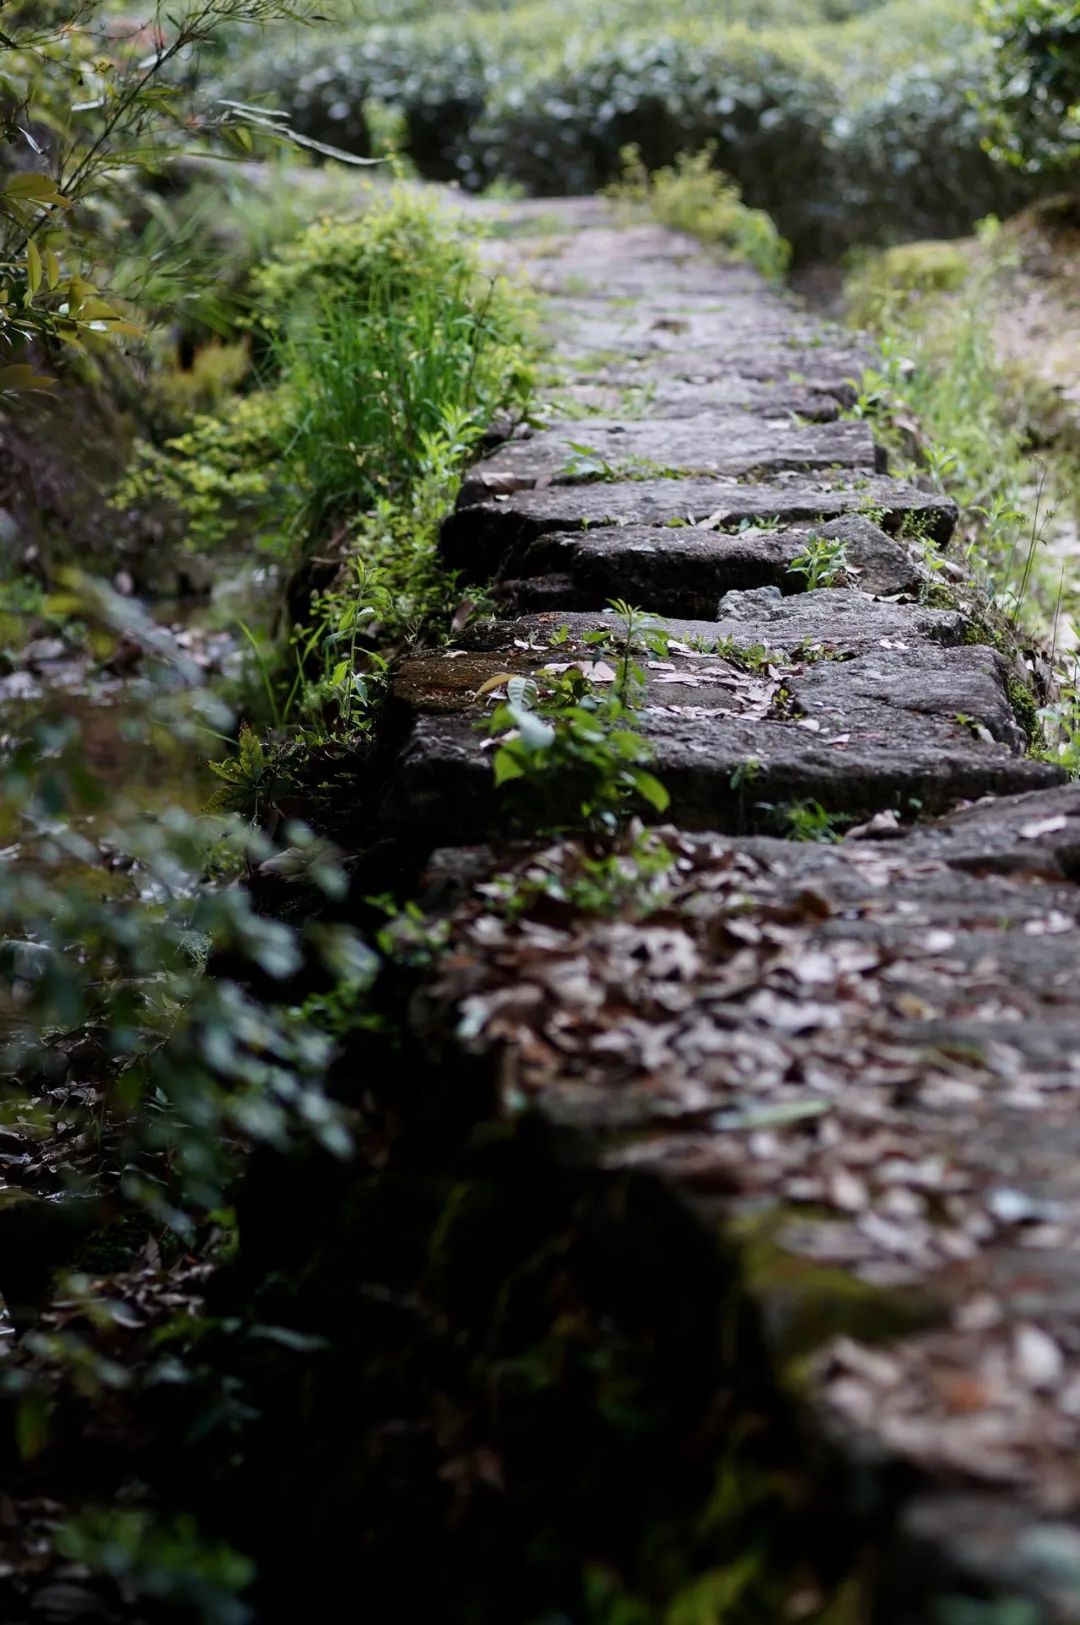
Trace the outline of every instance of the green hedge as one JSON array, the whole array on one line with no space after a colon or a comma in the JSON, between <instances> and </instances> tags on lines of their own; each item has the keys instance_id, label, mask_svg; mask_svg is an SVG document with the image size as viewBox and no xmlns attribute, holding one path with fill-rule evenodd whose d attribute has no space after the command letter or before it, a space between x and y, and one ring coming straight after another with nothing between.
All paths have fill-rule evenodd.
<instances>
[{"instance_id":1,"label":"green hedge","mask_svg":"<svg viewBox=\"0 0 1080 1625\"><path fill-rule=\"evenodd\" d=\"M1031 171L1066 170L1074 179L1080 159L1080 0L985 0L983 12L994 50L994 73L987 102L995 139L1013 162Z\"/></svg>"},{"instance_id":2,"label":"green hedge","mask_svg":"<svg viewBox=\"0 0 1080 1625\"><path fill-rule=\"evenodd\" d=\"M852 115L842 115L834 124L834 142L844 182L833 202L838 212L836 230L850 242L882 242L965 235L977 220L991 213L1003 216L1021 207L1031 194L1031 183L995 162L984 148L985 123L977 105L985 90L986 68L961 62L954 67L933 69L915 67L893 77L884 88L863 102Z\"/></svg>"},{"instance_id":3,"label":"green hedge","mask_svg":"<svg viewBox=\"0 0 1080 1625\"><path fill-rule=\"evenodd\" d=\"M621 149L635 142L650 169L710 144L750 206L767 210L801 254L839 253L852 243L965 232L982 214L1003 212L1030 195L1023 181L995 166L982 145L986 127L978 106L991 71L986 50L957 51L886 77L838 47L830 61L827 30L755 31L739 25L704 33L696 26L650 35L630 30L622 40L568 38L557 51L499 29L397 28L326 37L314 32L285 57L240 59L231 66L222 93L287 107L301 132L364 155L370 147L364 104L374 100L397 109L404 121L408 153L423 176L478 190L501 178L539 195L592 193L617 177Z\"/></svg>"},{"instance_id":4,"label":"green hedge","mask_svg":"<svg viewBox=\"0 0 1080 1625\"><path fill-rule=\"evenodd\" d=\"M812 221L802 200L827 195L834 181L830 131L838 100L829 76L806 55L785 51L761 38L742 34L708 51L675 37L603 49L581 62L569 58L525 92L503 81L473 133L475 149L484 172L499 172L537 194L594 191L618 176L621 149L635 142L650 169L671 163L678 154L714 143L718 164L736 179L748 203L774 213L784 234L802 236Z\"/></svg>"}]
</instances>

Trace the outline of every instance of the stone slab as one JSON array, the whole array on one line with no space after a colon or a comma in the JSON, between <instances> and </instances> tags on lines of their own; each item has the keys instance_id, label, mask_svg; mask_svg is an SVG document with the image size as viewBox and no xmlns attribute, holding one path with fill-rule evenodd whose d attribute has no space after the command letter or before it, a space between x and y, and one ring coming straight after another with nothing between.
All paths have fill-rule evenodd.
<instances>
[{"instance_id":1,"label":"stone slab","mask_svg":"<svg viewBox=\"0 0 1080 1625\"><path fill-rule=\"evenodd\" d=\"M646 360L608 351L584 349L565 356L561 376L627 385L671 379L699 383L736 378L762 383L783 382L802 384L839 395L849 405L856 399L858 382L871 359L869 351L853 344L804 346L765 339L735 343L722 354L704 353L687 348L652 352Z\"/></svg>"},{"instance_id":2,"label":"stone slab","mask_svg":"<svg viewBox=\"0 0 1080 1625\"><path fill-rule=\"evenodd\" d=\"M513 553L513 574L500 570L493 590L500 601L522 609L537 608L602 609L616 597L636 605L649 605L656 614L712 618L724 593L773 586L785 595L805 590L805 577L790 566L808 548L810 529L748 529L736 532L613 526L582 531L546 534ZM827 523L813 535L843 539L853 572L852 583L863 592L881 596L916 593L926 573L912 558L907 549L867 519L854 515Z\"/></svg>"},{"instance_id":3,"label":"stone slab","mask_svg":"<svg viewBox=\"0 0 1080 1625\"><path fill-rule=\"evenodd\" d=\"M751 414L728 414L669 421L600 419L552 425L540 431L524 431L467 472L461 488L459 506L482 501L493 495L555 484L582 484L598 463L622 477L639 472L704 476L767 477L778 472L835 469L872 474L879 460L870 428L865 422L850 421L800 426L781 419L764 420Z\"/></svg>"},{"instance_id":4,"label":"stone slab","mask_svg":"<svg viewBox=\"0 0 1080 1625\"><path fill-rule=\"evenodd\" d=\"M552 418L559 416L559 403L573 408L584 430L592 416L617 416L631 406L641 415L654 421L697 417L708 414L725 415L733 411L751 413L758 417L823 422L835 421L842 407L850 407L854 400L854 388L843 385L832 391L775 380L762 381L729 375L711 382L695 383L676 378L621 386L611 383L557 384L556 404L552 408Z\"/></svg>"},{"instance_id":5,"label":"stone slab","mask_svg":"<svg viewBox=\"0 0 1080 1625\"><path fill-rule=\"evenodd\" d=\"M855 820L891 808L903 814L944 810L959 800L1045 787L1061 781L1059 769L1023 756L1024 739L1008 701L1006 664L993 649L963 644L964 624L960 615L868 600L858 592L827 589L780 601L751 616L734 613L717 622L666 622L676 645L667 662L649 662L648 685L637 722L653 751L655 769L672 796L672 816L687 828L742 830L775 826L781 804L811 800ZM480 631L464 649L411 655L399 665L391 684L390 726L399 742L383 800L387 827L423 841L480 839L500 818L482 726L499 692L481 688L501 672L535 673L548 664L596 659L582 639L587 631L620 625L613 615L544 614ZM729 656L705 652L729 637L736 647L774 650L776 664L751 671Z\"/></svg>"},{"instance_id":6,"label":"stone slab","mask_svg":"<svg viewBox=\"0 0 1080 1625\"><path fill-rule=\"evenodd\" d=\"M709 356L712 366L751 346L784 347L794 350L823 346L819 326L785 307L765 305L759 297L750 296L723 304L690 303L670 306L634 305L620 309L563 302L546 311L546 330L550 335L552 359L584 368L594 356L647 361L667 355Z\"/></svg>"},{"instance_id":7,"label":"stone slab","mask_svg":"<svg viewBox=\"0 0 1080 1625\"><path fill-rule=\"evenodd\" d=\"M530 285L554 297L590 297L605 302L634 296L651 297L661 285L667 298L749 294L768 298L772 291L753 267L706 253L694 239L648 222L629 225L589 222L589 229L570 232L551 230L531 242L492 240L483 245L485 257L494 266L526 271ZM549 207L535 212L543 219L553 220L570 213L575 200L555 200Z\"/></svg>"},{"instance_id":8,"label":"stone slab","mask_svg":"<svg viewBox=\"0 0 1080 1625\"><path fill-rule=\"evenodd\" d=\"M522 492L461 508L443 523L440 546L445 563L472 582L516 573L519 552L545 534L607 526L661 527L686 524L733 530L742 525L773 521L786 528L825 523L845 515L873 512L888 533L907 525L919 525L931 541L946 543L956 523L956 507L951 499L876 475L844 480L798 476L743 485L733 480L663 479L599 483Z\"/></svg>"},{"instance_id":9,"label":"stone slab","mask_svg":"<svg viewBox=\"0 0 1080 1625\"><path fill-rule=\"evenodd\" d=\"M499 913L492 858L478 864L450 921L447 959L429 994L463 1047L482 1062L497 1056L502 1097L575 1131L601 1167L659 1178L736 1252L776 1370L789 1376L807 1439L828 1443L830 1517L875 1518L885 1546L870 1616L892 1625L924 1625L941 1596L1028 1599L1046 1625L1075 1625L1080 1605L1080 1245L1080 1024L1072 973L1080 947L1080 890L1031 866L1008 873L973 874L966 845L977 838L999 854L1051 819L1080 831L1080 788L1069 787L977 807L892 841L848 840L835 846L669 833L676 869L659 910L606 918L550 903L580 870L582 850L560 843L508 863L510 884L547 900L517 919ZM946 855L957 831L965 849L956 865Z\"/></svg>"}]
</instances>

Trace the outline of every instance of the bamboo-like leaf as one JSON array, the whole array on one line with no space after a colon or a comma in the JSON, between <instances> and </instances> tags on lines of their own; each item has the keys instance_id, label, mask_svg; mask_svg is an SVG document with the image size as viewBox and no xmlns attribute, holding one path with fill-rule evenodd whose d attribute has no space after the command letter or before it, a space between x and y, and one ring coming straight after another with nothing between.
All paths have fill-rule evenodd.
<instances>
[{"instance_id":1,"label":"bamboo-like leaf","mask_svg":"<svg viewBox=\"0 0 1080 1625\"><path fill-rule=\"evenodd\" d=\"M476 691L477 698L490 693L512 680L512 674L503 672L494 675L486 680Z\"/></svg>"},{"instance_id":2,"label":"bamboo-like leaf","mask_svg":"<svg viewBox=\"0 0 1080 1625\"><path fill-rule=\"evenodd\" d=\"M30 297L35 297L40 288L43 275L42 255L33 241L27 243L26 254L27 281Z\"/></svg>"},{"instance_id":3,"label":"bamboo-like leaf","mask_svg":"<svg viewBox=\"0 0 1080 1625\"><path fill-rule=\"evenodd\" d=\"M25 172L9 176L0 189L6 198L25 200L49 205L69 206L70 202L59 190L55 181L49 176L33 172Z\"/></svg>"},{"instance_id":4,"label":"bamboo-like leaf","mask_svg":"<svg viewBox=\"0 0 1080 1625\"><path fill-rule=\"evenodd\" d=\"M652 774L639 768L632 775L634 786L639 795L659 813L665 812L670 804L670 795L662 783Z\"/></svg>"},{"instance_id":5,"label":"bamboo-like leaf","mask_svg":"<svg viewBox=\"0 0 1080 1625\"><path fill-rule=\"evenodd\" d=\"M37 373L34 367L26 363L15 363L0 368L0 393L45 390L52 388L55 382L51 377Z\"/></svg>"}]
</instances>

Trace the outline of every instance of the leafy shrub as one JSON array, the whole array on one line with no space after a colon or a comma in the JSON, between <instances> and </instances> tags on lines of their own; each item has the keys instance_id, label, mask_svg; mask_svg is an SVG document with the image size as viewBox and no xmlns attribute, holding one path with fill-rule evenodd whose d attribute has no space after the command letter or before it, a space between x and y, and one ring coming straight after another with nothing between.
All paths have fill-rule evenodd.
<instances>
[{"instance_id":1,"label":"leafy shrub","mask_svg":"<svg viewBox=\"0 0 1080 1625\"><path fill-rule=\"evenodd\" d=\"M115 495L116 506L148 518L159 509L182 514L186 546L195 551L211 552L228 543L253 539L258 547L275 554L287 550L291 519L295 504L280 457L289 437L289 405L282 391L269 390L232 398L219 413L197 415L188 430L159 446L145 440L136 446L128 473Z\"/></svg>"},{"instance_id":2,"label":"leafy shrub","mask_svg":"<svg viewBox=\"0 0 1080 1625\"><path fill-rule=\"evenodd\" d=\"M838 153L846 179L843 194L833 200L836 236L842 243L965 235L977 220L990 213L1004 214L1020 207L1031 190L998 166L984 148L985 123L978 104L986 85L986 72L976 58L957 65L913 66L893 76L852 113L839 116L834 127Z\"/></svg>"},{"instance_id":3,"label":"leafy shrub","mask_svg":"<svg viewBox=\"0 0 1080 1625\"><path fill-rule=\"evenodd\" d=\"M838 107L837 90L825 66L807 46L733 28L709 46L672 35L605 46L582 61L566 54L554 71L534 85L526 101L505 81L476 134L504 175L538 193L557 192L568 180L573 191L591 191L617 177L624 147L635 142L648 169L672 164L680 153L713 145L718 165L738 183L748 203L774 214L787 234L789 220L805 235L814 209L809 200L827 190L832 161L829 146L831 118Z\"/></svg>"},{"instance_id":4,"label":"leafy shrub","mask_svg":"<svg viewBox=\"0 0 1080 1625\"><path fill-rule=\"evenodd\" d=\"M73 1043L91 1037L101 1054L96 1082L105 1096L96 1130L110 1147L119 1193L180 1230L189 1228L192 1213L217 1206L235 1169L239 1142L263 1141L284 1148L310 1135L335 1155L349 1153L349 1130L322 1087L334 1047L290 996L290 982L311 956L358 989L370 971L370 958L347 933L315 924L305 932L259 915L249 891L230 882L248 866L271 859L269 844L236 818L201 819L174 805L158 818L111 795L87 767L77 722L31 726L4 762L0 784L5 839L19 841L21 862L0 872L0 957L8 1012L0 1061L5 1101L17 1100L29 1081L50 1075ZM222 707L197 690L202 677L134 606L107 589L76 580L60 607L79 612L107 642L124 637L145 651L145 705L125 717L127 736L151 762L167 737L197 751L207 727L228 724ZM292 832L314 885L339 898L343 880L302 828ZM205 974L216 957L221 974Z\"/></svg>"},{"instance_id":5,"label":"leafy shrub","mask_svg":"<svg viewBox=\"0 0 1080 1625\"><path fill-rule=\"evenodd\" d=\"M476 191L501 176L539 194L593 191L618 177L622 148L636 141L649 168L672 163L679 153L715 142L720 164L734 176L752 203L771 210L822 188L831 115L840 105L832 77L811 47L734 26L707 44L699 34L642 32L628 38L573 39L541 52L528 37L512 41L477 30L464 38L447 30L385 32L342 41L301 43L284 59L259 58L234 67L226 84L230 95L276 99L305 133L363 153L370 147L362 106L368 97L402 109L410 155L424 176L457 180Z\"/></svg>"},{"instance_id":6,"label":"leafy shrub","mask_svg":"<svg viewBox=\"0 0 1080 1625\"><path fill-rule=\"evenodd\" d=\"M901 244L868 256L849 276L845 285L845 300L849 319L858 327L876 328L885 320L892 320L910 304L928 295L951 292L962 286L972 272L970 248L949 242L928 241Z\"/></svg>"},{"instance_id":7,"label":"leafy shrub","mask_svg":"<svg viewBox=\"0 0 1080 1625\"><path fill-rule=\"evenodd\" d=\"M863 265L852 282L860 317L874 328L879 340L880 364L864 376L856 412L875 418L875 432L889 450L897 473L931 478L955 497L962 510L958 536L969 571L1011 624L1039 622L1045 634L1052 623L1059 580L1042 549L1055 494L1046 469L1033 464L1026 441L1025 404L1001 364L995 347L992 317L999 275L1009 276L1011 261L996 221L985 222L977 247L924 244L890 251ZM934 550L927 556L932 568L941 566Z\"/></svg>"},{"instance_id":8,"label":"leafy shrub","mask_svg":"<svg viewBox=\"0 0 1080 1625\"><path fill-rule=\"evenodd\" d=\"M1060 169L1075 162L1080 153L1080 4L1075 0L986 0L982 13L994 47L994 70L987 97L999 150L1019 166L1031 171Z\"/></svg>"},{"instance_id":9,"label":"leafy shrub","mask_svg":"<svg viewBox=\"0 0 1080 1625\"><path fill-rule=\"evenodd\" d=\"M353 218L323 217L281 247L253 276L258 325L281 329L301 314L315 312L342 298L361 310L378 287L380 299L408 303L415 293L439 282L462 289L476 282L480 274L475 248L455 215L426 198L397 188L390 195L369 194L364 211Z\"/></svg>"},{"instance_id":10,"label":"leafy shrub","mask_svg":"<svg viewBox=\"0 0 1080 1625\"><path fill-rule=\"evenodd\" d=\"M775 279L783 276L790 259L790 249L765 211L748 209L742 202L737 188L714 167L714 149L710 146L695 154L681 154L673 165L648 173L636 145L624 150L624 175L609 191L609 195L632 206L645 208L661 223L686 232L732 256L755 265L766 277Z\"/></svg>"},{"instance_id":11,"label":"leafy shrub","mask_svg":"<svg viewBox=\"0 0 1080 1625\"><path fill-rule=\"evenodd\" d=\"M256 276L257 328L269 346L268 387L232 401L221 414L198 417L188 432L159 447L144 443L115 500L125 507L177 506L186 517L189 543L203 550L251 537L280 554L297 542L302 548L373 513L387 500L414 517L414 495L433 475L440 480L443 503L483 429L502 411L521 411L531 385L521 306L504 282L484 274L474 245L451 216L402 189L377 199L357 220L317 222Z\"/></svg>"},{"instance_id":12,"label":"leafy shrub","mask_svg":"<svg viewBox=\"0 0 1080 1625\"><path fill-rule=\"evenodd\" d=\"M218 88L225 97L272 102L288 109L293 127L303 135L364 157L372 155L373 143L368 114L370 103L397 109L405 120L407 150L424 175L441 180L460 178L468 168L469 133L486 102L494 71L489 52L477 42L444 34L437 43L420 50L409 32L374 31L342 38L315 33L297 42L288 54L257 55L230 69Z\"/></svg>"},{"instance_id":13,"label":"leafy shrub","mask_svg":"<svg viewBox=\"0 0 1080 1625\"><path fill-rule=\"evenodd\" d=\"M42 386L33 364L24 354L29 345L57 348L57 342L100 348L108 335L133 332L125 312L100 295L89 280L96 251L109 259L105 218L123 214L132 172L142 172L191 142L194 129L238 141L243 151L252 145L246 114L219 105L213 118L193 114L177 72L183 61L194 74L201 51L232 24L294 20L303 14L285 0L187 0L154 27L117 26L106 0L86 0L74 9L48 6L7 7L0 47L0 395Z\"/></svg>"},{"instance_id":14,"label":"leafy shrub","mask_svg":"<svg viewBox=\"0 0 1080 1625\"><path fill-rule=\"evenodd\" d=\"M65 1557L116 1582L126 1603L149 1602L164 1604L208 1625L243 1625L253 1616L237 1595L249 1587L254 1577L254 1564L223 1544L202 1539L194 1519L183 1515L168 1523L155 1521L147 1512L137 1509L114 1509L87 1512L60 1528L57 1544L59 1552Z\"/></svg>"}]
</instances>

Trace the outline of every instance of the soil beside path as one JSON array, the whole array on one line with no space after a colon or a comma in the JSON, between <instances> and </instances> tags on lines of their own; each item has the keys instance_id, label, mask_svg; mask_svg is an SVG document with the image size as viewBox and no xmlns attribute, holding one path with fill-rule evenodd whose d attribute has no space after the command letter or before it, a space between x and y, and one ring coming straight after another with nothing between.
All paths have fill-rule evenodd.
<instances>
[{"instance_id":1,"label":"soil beside path","mask_svg":"<svg viewBox=\"0 0 1080 1625\"><path fill-rule=\"evenodd\" d=\"M660 914L611 920L550 907L545 917L500 918L490 910L492 861L479 851L442 850L434 870L461 890L445 962L428 996L452 1048L496 1067L501 1107L573 1129L601 1169L644 1172L671 1190L736 1257L782 1389L795 1396L814 1451L845 1464L830 1515L877 1527L871 1616L916 1625L952 1596L1027 1600L1031 1619L1080 1620L1080 1114L1080 1014L1074 976L1080 944L1080 792L1027 752L1016 664L955 609L932 608L925 549L947 542L956 515L947 500L888 478L865 425L838 421L861 361L850 335L832 333L744 267L717 264L690 242L651 225L617 229L591 204L579 228L497 245L544 289L557 399L574 415L514 439L472 472L442 539L447 560L476 580L493 578L508 620L446 654L408 659L395 675L394 716L401 743L384 806L434 845L482 841L493 821L490 763L475 723L493 706L489 677L545 664L557 628L564 660L589 658L584 638L616 595L667 619L674 642L669 660L652 662L641 722L672 798L674 873ZM835 846L761 838L768 808L804 797L864 824ZM790 567L812 534L844 538L851 568L841 584L810 591ZM510 865L517 880L573 876L581 850L559 842ZM595 450L604 477L583 483L573 448ZM738 653L758 645L771 659L751 673ZM911 813L950 813L942 822L900 823ZM754 762L752 795L740 783L740 764Z\"/></svg>"}]
</instances>

